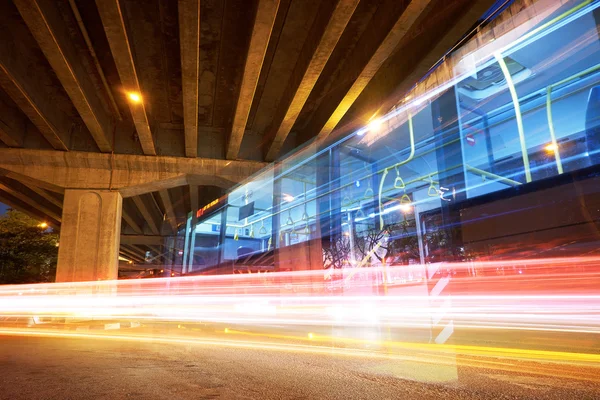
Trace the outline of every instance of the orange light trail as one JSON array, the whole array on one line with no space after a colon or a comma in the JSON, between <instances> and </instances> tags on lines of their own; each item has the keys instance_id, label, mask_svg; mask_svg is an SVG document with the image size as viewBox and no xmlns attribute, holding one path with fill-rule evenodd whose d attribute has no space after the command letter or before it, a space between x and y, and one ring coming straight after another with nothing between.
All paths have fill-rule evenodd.
<instances>
[{"instance_id":1,"label":"orange light trail","mask_svg":"<svg viewBox=\"0 0 600 400\"><path fill-rule=\"evenodd\" d=\"M594 345L600 338L600 257L572 259L511 260L499 262L446 263L435 266L439 276L426 279L428 265L410 269L403 266L388 266L384 268L364 268L335 271L309 271L184 277L155 279L0 286L0 334L46 334L71 336L72 332L56 331L49 328L58 325L74 328L83 321L140 321L145 324L176 323L180 326L197 323L221 325L220 332L229 335L237 344L241 337L250 337L253 346L263 347L266 339L300 342L311 348L331 342L355 347L374 346L403 352L410 351L443 354L453 353L471 356L506 357L563 362L599 362L600 358ZM535 348L511 348L510 333L538 332L549 338ZM451 344L432 344L432 332L441 320L452 322ZM575 343L569 351L549 351L562 340L559 335L576 335L585 339ZM499 340L483 347L476 340L483 331ZM8 322L27 317L30 327L14 330ZM444 280L446 297L435 296L435 283ZM125 333L119 337L137 336ZM285 348L290 344L278 343Z\"/></svg>"}]
</instances>

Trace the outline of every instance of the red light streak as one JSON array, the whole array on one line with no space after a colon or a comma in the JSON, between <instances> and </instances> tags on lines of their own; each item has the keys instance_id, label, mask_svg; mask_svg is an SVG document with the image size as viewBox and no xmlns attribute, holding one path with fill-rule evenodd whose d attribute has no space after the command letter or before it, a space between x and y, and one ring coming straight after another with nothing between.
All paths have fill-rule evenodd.
<instances>
[{"instance_id":1,"label":"red light streak","mask_svg":"<svg viewBox=\"0 0 600 400\"><path fill-rule=\"evenodd\" d=\"M410 330L428 330L443 309L429 296L424 275L405 276L406 266L386 266L386 268L365 268L341 271L305 271L258 274L183 277L134 280L0 286L0 316L9 317L35 318L39 321L65 319L66 325L83 320L132 320L155 324L164 322L226 324L225 334L243 335L236 325L257 330L260 337L299 338L317 343L322 339L341 341L356 340L364 344L364 332L378 332L373 342L393 347L397 342L381 335L386 329L399 336ZM589 335L596 341L600 332L600 258L517 260L490 262L443 264L436 269L449 277L451 302L443 312L445 318L452 318L454 331L525 332ZM559 356L553 353L531 353L538 350L493 350L476 347L463 348L429 344L426 350L441 349L478 354L503 352L530 358L550 358L575 361L600 360L593 350L584 346L568 356ZM47 324L38 323L25 330L2 330L2 334L47 331ZM332 328L340 330L343 335L330 339ZM388 295L376 289L385 284ZM0 326L8 326L0 319Z\"/></svg>"}]
</instances>

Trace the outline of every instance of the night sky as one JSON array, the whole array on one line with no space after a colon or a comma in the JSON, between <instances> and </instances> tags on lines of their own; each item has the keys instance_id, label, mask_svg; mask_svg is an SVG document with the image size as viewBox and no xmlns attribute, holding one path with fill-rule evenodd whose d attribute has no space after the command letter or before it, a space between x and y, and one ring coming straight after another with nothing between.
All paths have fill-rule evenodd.
<instances>
[{"instance_id":1,"label":"night sky","mask_svg":"<svg viewBox=\"0 0 600 400\"><path fill-rule=\"evenodd\" d=\"M9 207L10 209L10 207L2 203L0 203L0 215L4 215L6 212Z\"/></svg>"}]
</instances>

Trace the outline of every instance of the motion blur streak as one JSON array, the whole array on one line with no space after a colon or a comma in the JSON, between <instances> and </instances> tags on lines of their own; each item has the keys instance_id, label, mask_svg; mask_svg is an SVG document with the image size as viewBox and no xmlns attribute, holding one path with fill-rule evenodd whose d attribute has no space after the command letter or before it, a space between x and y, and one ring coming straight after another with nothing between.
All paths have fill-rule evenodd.
<instances>
[{"instance_id":1,"label":"motion blur streak","mask_svg":"<svg viewBox=\"0 0 600 400\"><path fill-rule=\"evenodd\" d=\"M8 329L0 329L0 336L27 336L90 339L117 340L171 344L218 346L262 350L296 352L319 354L334 356L375 358L396 361L415 361L422 364L445 367L454 367L458 365L488 369L493 368L501 371L514 372L528 372L538 375L600 382L599 375L594 370L578 371L578 375L573 375L571 370L565 361L586 361L586 366L590 368L590 363L597 363L600 357L588 354L548 352L533 352L525 350L512 349L484 348L482 353L471 352L477 348L468 346L452 346L436 345L434 349L429 346L410 343L396 344L406 348L402 353L391 353L389 348L384 352L360 349L344 349L322 346L295 344L237 340L219 340L207 338L165 337L147 336L131 334L116 335L112 334L65 332L40 329L30 330ZM545 353L544 361L561 361L559 365L553 365L545 368L538 365L530 369L528 365L515 364L510 360L524 360L517 357L519 353L525 354L538 353ZM497 355L505 358L503 362L493 361L484 358ZM454 350L460 350L461 358L457 359L454 354ZM409 353L411 349L421 351ZM553 355L560 355L560 358L554 358ZM481 356L476 359L472 356Z\"/></svg>"},{"instance_id":2,"label":"motion blur streak","mask_svg":"<svg viewBox=\"0 0 600 400\"><path fill-rule=\"evenodd\" d=\"M0 335L38 335L157 341L167 343L190 343L358 356L365 355L432 363L457 363L473 365L505 365L506 360L541 361L565 364L599 364L598 343L600 329L600 295L597 291L600 274L600 257L563 259L513 260L500 262L446 263L439 265L438 271L449 277L448 290L453 302L444 305L429 296L426 280L417 274L411 278L395 279L398 267L364 268L358 270L286 272L236 275L196 276L176 278L26 285L0 287ZM447 344L432 344L431 326L439 319L440 308L455 328ZM116 336L112 330L117 323L135 323L138 329L121 329ZM95 326L103 326L105 330L94 331ZM503 362L489 360L500 357Z\"/></svg>"}]
</instances>

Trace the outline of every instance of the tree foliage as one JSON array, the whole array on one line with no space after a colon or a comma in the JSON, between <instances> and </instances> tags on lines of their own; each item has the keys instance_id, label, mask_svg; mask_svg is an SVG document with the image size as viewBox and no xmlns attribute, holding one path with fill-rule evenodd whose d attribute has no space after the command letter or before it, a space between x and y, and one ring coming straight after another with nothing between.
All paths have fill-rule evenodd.
<instances>
[{"instance_id":1,"label":"tree foliage","mask_svg":"<svg viewBox=\"0 0 600 400\"><path fill-rule=\"evenodd\" d=\"M344 267L349 261L351 250L350 241L345 237L340 235L331 240L322 242L323 258L324 268L326 269L330 268L339 269Z\"/></svg>"},{"instance_id":2,"label":"tree foliage","mask_svg":"<svg viewBox=\"0 0 600 400\"><path fill-rule=\"evenodd\" d=\"M0 284L32 283L53 281L55 277L58 251L58 233L48 228L41 227L40 222L18 211L9 209L6 214L0 217Z\"/></svg>"},{"instance_id":3,"label":"tree foliage","mask_svg":"<svg viewBox=\"0 0 600 400\"><path fill-rule=\"evenodd\" d=\"M373 225L356 234L355 239L355 246L358 254L362 257L366 257L370 254L381 263L385 258L389 262L408 264L411 259L418 261L419 257L418 240L416 234L410 229L414 227L414 221L407 220L399 222L385 225L382 230Z\"/></svg>"}]
</instances>

